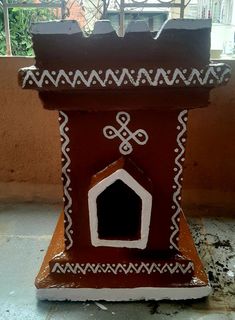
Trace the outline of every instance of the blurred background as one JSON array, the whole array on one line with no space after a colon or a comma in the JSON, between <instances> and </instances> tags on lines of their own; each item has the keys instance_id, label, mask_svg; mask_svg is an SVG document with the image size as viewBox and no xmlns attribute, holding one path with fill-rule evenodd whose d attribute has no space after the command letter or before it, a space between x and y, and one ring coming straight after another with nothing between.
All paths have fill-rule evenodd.
<instances>
[{"instance_id":1,"label":"blurred background","mask_svg":"<svg viewBox=\"0 0 235 320\"><path fill-rule=\"evenodd\" d=\"M165 20L172 18L208 18L212 19L212 33L211 40L212 58L218 58L235 57L235 0L127 0L0 0L0 55L15 55L32 56L33 52L29 29L32 22L59 19L72 19L77 20L84 31L88 33L92 32L95 21L99 19L109 19L119 35L123 35L126 25L132 20L140 19L146 21L151 31L157 34Z\"/></svg>"}]
</instances>

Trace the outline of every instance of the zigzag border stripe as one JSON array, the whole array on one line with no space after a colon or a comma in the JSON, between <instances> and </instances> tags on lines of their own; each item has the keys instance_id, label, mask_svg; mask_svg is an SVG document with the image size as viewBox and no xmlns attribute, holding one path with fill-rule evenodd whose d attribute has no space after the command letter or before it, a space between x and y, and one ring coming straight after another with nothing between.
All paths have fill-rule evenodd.
<instances>
[{"instance_id":1,"label":"zigzag border stripe","mask_svg":"<svg viewBox=\"0 0 235 320\"><path fill-rule=\"evenodd\" d=\"M116 275L121 273L126 274L134 273L138 274L145 273L150 274L156 272L161 274L167 272L171 274L176 273L180 273L184 274L193 272L194 268L193 262L187 261L184 263L175 262L169 263L143 263L145 262L137 263L128 263L124 264L120 263L114 264L109 263L105 264L95 263L87 263L83 264L77 263L64 263L66 264L55 263L52 269L51 273L60 273L64 274L69 273L78 274L82 274L84 275L88 273L111 273Z\"/></svg>"},{"instance_id":2,"label":"zigzag border stripe","mask_svg":"<svg viewBox=\"0 0 235 320\"><path fill-rule=\"evenodd\" d=\"M23 77L22 87L33 88L33 87L42 88L63 86L72 88L87 87L87 88L94 87L132 86L136 87L143 86L181 86L206 86L212 86L220 84L229 80L231 73L229 66L217 65L211 65L203 69L192 68L188 69L184 68L166 69L163 68L147 69L143 67L135 70L133 69L123 68L115 70L109 68L105 70L94 70L84 71L77 69L69 72L62 69L56 71L42 70L34 68L35 67L22 69Z\"/></svg>"}]
</instances>

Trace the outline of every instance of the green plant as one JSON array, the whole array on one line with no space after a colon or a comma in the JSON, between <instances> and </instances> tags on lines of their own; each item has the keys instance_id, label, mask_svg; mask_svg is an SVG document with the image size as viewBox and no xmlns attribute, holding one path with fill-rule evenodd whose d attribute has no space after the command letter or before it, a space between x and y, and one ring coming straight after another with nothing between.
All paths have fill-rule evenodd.
<instances>
[{"instance_id":1,"label":"green plant","mask_svg":"<svg viewBox=\"0 0 235 320\"><path fill-rule=\"evenodd\" d=\"M12 52L13 55L17 55L32 56L33 54L32 44L30 32L29 33L31 23L39 21L52 20L57 17L54 11L50 9L32 9L13 8L9 10L9 19L11 40ZM0 12L0 55L6 55L6 48L4 26L3 14L4 13Z\"/></svg>"},{"instance_id":2,"label":"green plant","mask_svg":"<svg viewBox=\"0 0 235 320\"><path fill-rule=\"evenodd\" d=\"M3 14L0 10L0 55L5 54L6 50L5 34L4 29Z\"/></svg>"}]
</instances>

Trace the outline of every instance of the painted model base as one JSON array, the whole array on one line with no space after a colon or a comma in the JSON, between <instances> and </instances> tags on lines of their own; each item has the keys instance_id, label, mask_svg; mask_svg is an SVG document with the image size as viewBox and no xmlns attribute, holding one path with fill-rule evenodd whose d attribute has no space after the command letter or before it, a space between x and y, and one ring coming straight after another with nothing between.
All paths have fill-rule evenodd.
<instances>
[{"instance_id":1,"label":"painted model base","mask_svg":"<svg viewBox=\"0 0 235 320\"><path fill-rule=\"evenodd\" d=\"M100 300L113 301L122 301L145 300L177 300L194 299L198 299L209 295L211 291L210 285L199 287L189 287L171 288L157 287L135 288L125 288L127 289L119 288L114 289L106 288L99 289L91 288L61 288L39 289L37 291L37 295L38 299L43 300L49 300L62 301L66 300L73 301L84 301L91 300L96 301Z\"/></svg>"},{"instance_id":2,"label":"painted model base","mask_svg":"<svg viewBox=\"0 0 235 320\"><path fill-rule=\"evenodd\" d=\"M79 301L93 300L120 301L143 300L168 300L197 299L210 295L211 289L196 250L184 215L181 212L179 242L181 263L177 254L174 259L170 258L164 259L164 261L156 259L149 263L142 262L145 266L145 273L140 272L133 275L123 270L120 276L117 271L118 269L107 267L111 270L116 270L110 274L106 271L98 273L92 271L92 265L101 268L102 264L96 263L89 264L86 272L82 269L85 264L78 263L74 257L68 257L63 251L63 213L61 215L51 242L38 275L35 282L37 289L37 297L42 300L56 300L60 301L64 300ZM133 273L135 264L129 261L125 264L130 267ZM183 261L190 261L187 266L183 268ZM156 272L149 271L154 263ZM162 262L164 267L157 268ZM66 257L66 262L62 262L63 258ZM173 263L177 267L171 267ZM189 267L193 264L193 268ZM99 279L101 279L102 286Z\"/></svg>"}]
</instances>

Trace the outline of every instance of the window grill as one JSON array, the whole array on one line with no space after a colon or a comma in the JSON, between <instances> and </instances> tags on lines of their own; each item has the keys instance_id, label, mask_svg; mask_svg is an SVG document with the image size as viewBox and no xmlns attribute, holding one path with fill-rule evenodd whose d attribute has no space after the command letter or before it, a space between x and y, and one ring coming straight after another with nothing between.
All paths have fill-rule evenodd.
<instances>
[{"instance_id":1,"label":"window grill","mask_svg":"<svg viewBox=\"0 0 235 320\"><path fill-rule=\"evenodd\" d=\"M109 19L120 37L124 35L126 25L132 20L142 19L146 21L149 26L150 31L157 32L160 28L162 24L168 17L173 18L212 18L213 23L225 24L229 25L234 23L231 18L235 19L234 0L0 0L0 15L2 10L3 21L1 29L1 15L0 18L0 40L5 37L6 46L6 55L12 55L12 43L9 19L9 13L11 9L18 8L24 10L29 10L36 9L39 11L42 9L48 9L53 12L56 19L70 19L77 20L84 31L89 33L92 31L95 21L102 19ZM0 46L0 54L2 53Z\"/></svg>"},{"instance_id":2,"label":"window grill","mask_svg":"<svg viewBox=\"0 0 235 320\"><path fill-rule=\"evenodd\" d=\"M55 15L55 19L73 19L78 20L82 28L88 33L92 31L95 21L108 17L109 19L108 12L114 10L118 16L118 30L119 36L123 36L125 27L125 19L127 19L126 12L134 12L132 19L138 19L140 13L147 8L150 10L158 8L160 13L163 8L180 8L180 16L183 17L183 13L185 6L185 0L145 0L141 1L131 0L56 0L0 0L0 10L2 10L3 16L3 29L5 34L6 50L6 55L12 55L12 50L11 35L9 19L9 10L16 8L19 8L23 10L30 9L49 9L53 12L58 11ZM153 19L151 16L149 20Z\"/></svg>"}]
</instances>

